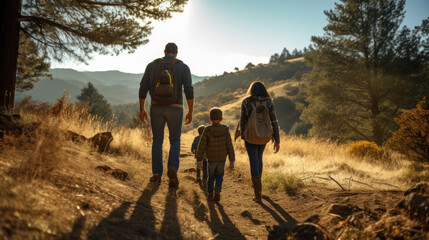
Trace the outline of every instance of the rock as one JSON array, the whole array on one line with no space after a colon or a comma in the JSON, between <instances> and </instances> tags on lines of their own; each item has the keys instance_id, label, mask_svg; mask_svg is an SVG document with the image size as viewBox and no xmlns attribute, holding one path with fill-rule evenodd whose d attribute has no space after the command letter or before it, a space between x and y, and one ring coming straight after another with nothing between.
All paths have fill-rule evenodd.
<instances>
[{"instance_id":1,"label":"rock","mask_svg":"<svg viewBox=\"0 0 429 240\"><path fill-rule=\"evenodd\" d=\"M99 165L101 166L97 166L96 169L97 170L104 171L105 172L113 170L108 166L106 165Z\"/></svg>"},{"instance_id":2,"label":"rock","mask_svg":"<svg viewBox=\"0 0 429 240\"><path fill-rule=\"evenodd\" d=\"M411 193L416 192L424 195L425 194L429 194L429 183L419 183L413 186L404 193L404 196L410 195Z\"/></svg>"},{"instance_id":3,"label":"rock","mask_svg":"<svg viewBox=\"0 0 429 240\"><path fill-rule=\"evenodd\" d=\"M334 238L329 232L319 225L312 223L299 223L294 226L288 233L288 235L291 239L300 240L316 239L319 240L333 240Z\"/></svg>"},{"instance_id":4,"label":"rock","mask_svg":"<svg viewBox=\"0 0 429 240\"><path fill-rule=\"evenodd\" d=\"M316 214L314 215L313 215L309 217L305 220L303 222L318 223L320 220L320 216Z\"/></svg>"},{"instance_id":5,"label":"rock","mask_svg":"<svg viewBox=\"0 0 429 240\"><path fill-rule=\"evenodd\" d=\"M110 144L113 140L113 137L111 132L102 132L104 133L99 133L89 139L90 143L100 152L107 152L109 149Z\"/></svg>"},{"instance_id":6,"label":"rock","mask_svg":"<svg viewBox=\"0 0 429 240\"><path fill-rule=\"evenodd\" d=\"M333 204L331 205L330 205L327 211L328 215L329 213L338 215L344 218L345 218L348 216L353 214L353 212L360 211L362 210L356 206L348 205Z\"/></svg>"},{"instance_id":7,"label":"rock","mask_svg":"<svg viewBox=\"0 0 429 240\"><path fill-rule=\"evenodd\" d=\"M405 198L398 203L397 206L400 209L405 209L411 219L417 219L421 221L425 224L429 224L429 190L428 192L429 187L427 183L421 183L414 186L405 192Z\"/></svg>"},{"instance_id":8,"label":"rock","mask_svg":"<svg viewBox=\"0 0 429 240\"><path fill-rule=\"evenodd\" d=\"M267 229L269 233L268 238L269 240L286 239L287 234L289 230L293 227L286 223L286 224L275 225L271 227L267 227Z\"/></svg>"},{"instance_id":9,"label":"rock","mask_svg":"<svg viewBox=\"0 0 429 240\"><path fill-rule=\"evenodd\" d=\"M116 178L124 181L124 179L125 181L128 175L128 173L120 169L114 169L111 171L111 175Z\"/></svg>"},{"instance_id":10,"label":"rock","mask_svg":"<svg viewBox=\"0 0 429 240\"><path fill-rule=\"evenodd\" d=\"M74 142L81 143L87 141L88 139L84 136L69 130L67 132L66 130L65 136L66 140L70 140Z\"/></svg>"}]
</instances>

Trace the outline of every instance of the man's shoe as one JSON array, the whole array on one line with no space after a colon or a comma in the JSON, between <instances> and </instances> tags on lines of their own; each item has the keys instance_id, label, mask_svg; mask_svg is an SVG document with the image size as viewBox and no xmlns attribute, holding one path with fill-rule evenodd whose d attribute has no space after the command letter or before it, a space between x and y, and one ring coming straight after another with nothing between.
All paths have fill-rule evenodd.
<instances>
[{"instance_id":1,"label":"man's shoe","mask_svg":"<svg viewBox=\"0 0 429 240\"><path fill-rule=\"evenodd\" d=\"M219 202L220 200L220 195L221 191L218 189L215 190L214 200L215 202Z\"/></svg>"},{"instance_id":2,"label":"man's shoe","mask_svg":"<svg viewBox=\"0 0 429 240\"><path fill-rule=\"evenodd\" d=\"M210 201L214 201L214 194L213 193L209 193L207 196L207 200Z\"/></svg>"},{"instance_id":3,"label":"man's shoe","mask_svg":"<svg viewBox=\"0 0 429 240\"><path fill-rule=\"evenodd\" d=\"M168 176L170 180L169 182L169 186L174 188L178 188L179 184L179 181L177 177L177 173L174 169L170 168L167 173L167 177Z\"/></svg>"},{"instance_id":4,"label":"man's shoe","mask_svg":"<svg viewBox=\"0 0 429 240\"><path fill-rule=\"evenodd\" d=\"M155 183L157 184L161 182L161 176L158 174L154 174L151 178L150 176L150 181L151 183Z\"/></svg>"}]
</instances>

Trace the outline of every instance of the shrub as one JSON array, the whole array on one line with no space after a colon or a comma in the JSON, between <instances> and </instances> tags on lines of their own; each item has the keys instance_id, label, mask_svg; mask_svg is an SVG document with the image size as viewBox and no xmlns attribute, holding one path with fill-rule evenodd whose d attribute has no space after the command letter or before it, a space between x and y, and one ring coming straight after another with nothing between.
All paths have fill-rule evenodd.
<instances>
[{"instance_id":1,"label":"shrub","mask_svg":"<svg viewBox=\"0 0 429 240\"><path fill-rule=\"evenodd\" d=\"M297 177L292 175L278 174L274 174L265 177L263 187L264 185L267 189L274 190L280 189L287 192L290 196L296 193L296 191L305 186L304 185Z\"/></svg>"},{"instance_id":2,"label":"shrub","mask_svg":"<svg viewBox=\"0 0 429 240\"><path fill-rule=\"evenodd\" d=\"M380 147L374 142L364 141L355 141L357 142L352 142L349 146L346 151L348 155L355 157L366 158L379 159L382 155L382 151Z\"/></svg>"},{"instance_id":3,"label":"shrub","mask_svg":"<svg viewBox=\"0 0 429 240\"><path fill-rule=\"evenodd\" d=\"M395 122L399 125L399 129L393 133L392 137L388 141L388 146L393 149L407 156L410 160L429 163L429 110L425 98L417 104L416 108L405 111L400 117L395 119Z\"/></svg>"}]
</instances>

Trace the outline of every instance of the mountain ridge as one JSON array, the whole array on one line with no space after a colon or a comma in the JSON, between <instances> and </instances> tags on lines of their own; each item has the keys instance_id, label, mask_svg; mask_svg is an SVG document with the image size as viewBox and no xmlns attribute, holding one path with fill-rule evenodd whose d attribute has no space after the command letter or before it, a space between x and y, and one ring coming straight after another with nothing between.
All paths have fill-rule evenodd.
<instances>
[{"instance_id":1,"label":"mountain ridge","mask_svg":"<svg viewBox=\"0 0 429 240\"><path fill-rule=\"evenodd\" d=\"M20 92L16 92L16 97L18 101L26 97L31 96L34 100L38 100L44 102L55 103L56 100L62 96L65 90L67 90L70 97L70 102L77 102L76 96L80 94L81 89L89 82L93 83L100 93L104 95L104 96L111 105L127 104L137 102L138 96L138 89L143 73L128 73L117 70L99 71L80 71L69 68L55 68L50 70L50 72L53 76L53 80L46 78L41 78L40 81L34 84L34 88L28 91ZM194 84L208 77L192 75L193 84Z\"/></svg>"}]
</instances>

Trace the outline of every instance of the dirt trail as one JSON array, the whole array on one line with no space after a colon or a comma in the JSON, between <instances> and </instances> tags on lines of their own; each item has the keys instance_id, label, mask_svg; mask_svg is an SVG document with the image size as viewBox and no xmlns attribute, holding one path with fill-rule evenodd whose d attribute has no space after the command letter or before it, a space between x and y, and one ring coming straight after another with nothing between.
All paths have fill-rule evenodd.
<instances>
[{"instance_id":1,"label":"dirt trail","mask_svg":"<svg viewBox=\"0 0 429 240\"><path fill-rule=\"evenodd\" d=\"M259 204L253 202L252 197L251 181L240 172L226 169L223 186L222 198L219 203L207 202L203 189L195 182L195 160L189 150L189 146L183 146L182 149L179 175L180 185L178 190L168 189L168 178L164 175L161 184L157 186L146 182L145 186L138 197L122 203L88 232L88 239L145 239L149 238L164 239L266 239L269 233L267 229L274 225L301 222L315 214L323 215L330 204L334 203L345 204L351 204L375 215L383 213L398 202L402 195L400 191L353 191L345 192L341 190L323 188L323 186L311 186L299 191L295 196L289 196L283 192L273 192L263 191L263 201ZM150 164L147 165L147 180L150 176Z\"/></svg>"}]
</instances>

